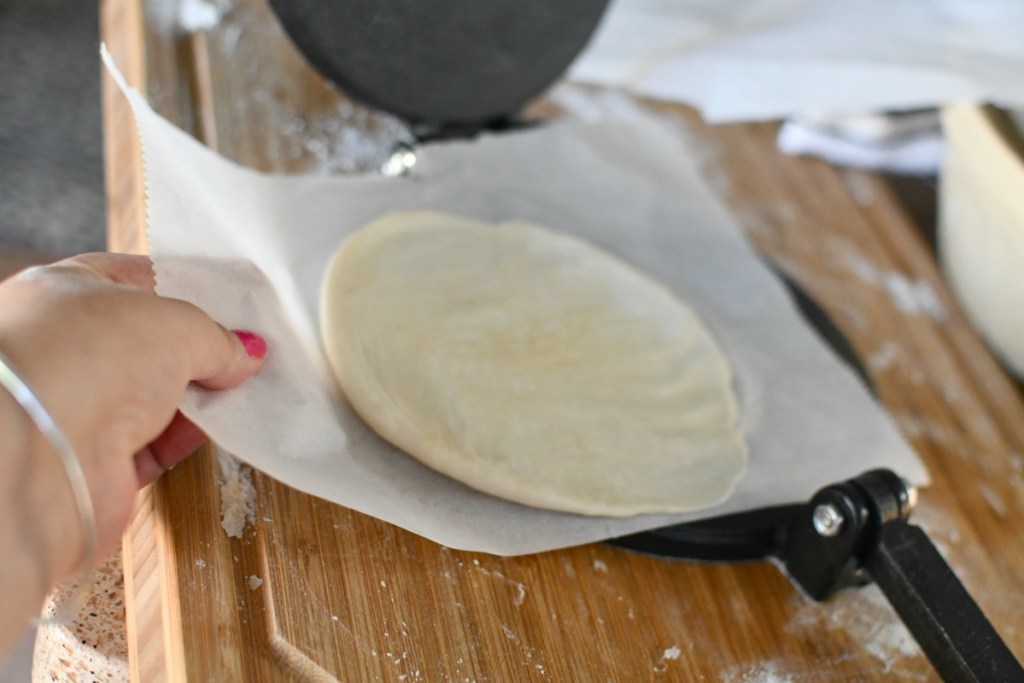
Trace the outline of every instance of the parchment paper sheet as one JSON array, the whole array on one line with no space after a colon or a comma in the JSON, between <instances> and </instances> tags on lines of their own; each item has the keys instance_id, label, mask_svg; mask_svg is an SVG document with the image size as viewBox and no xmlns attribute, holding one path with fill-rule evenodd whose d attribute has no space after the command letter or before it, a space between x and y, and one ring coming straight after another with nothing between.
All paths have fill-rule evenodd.
<instances>
[{"instance_id":1,"label":"parchment paper sheet","mask_svg":"<svg viewBox=\"0 0 1024 683\"><path fill-rule=\"evenodd\" d=\"M155 114L137 92L126 91L134 110L144 149L151 247L161 294L195 302L228 327L257 330L269 340L269 360L261 372L240 388L222 393L191 389L181 409L226 450L290 486L383 519L451 547L503 554L523 554L598 540L680 521L807 499L818 487L884 465L921 484L927 479L923 467L873 400L799 317L781 285L760 262L729 217L700 181L678 131L654 118L594 123L567 121L525 131L424 147L411 178L270 176L244 169L219 157ZM424 208L449 211L488 221L524 219L577 234L640 267L687 299L702 315L732 361L750 453L748 474L725 504L693 514L615 519L585 517L528 508L478 493L423 466L378 438L348 407L336 389L318 344L318 305L321 276L333 252L349 234L387 211Z\"/></svg>"},{"instance_id":2,"label":"parchment paper sheet","mask_svg":"<svg viewBox=\"0 0 1024 683\"><path fill-rule=\"evenodd\" d=\"M816 114L850 114L937 106L958 101L990 101L1011 108L1024 108L1024 38L1024 3L1016 0L703 0L612 0L596 35L571 69L571 77L582 82L627 88L635 93L692 104L711 122L750 120Z\"/></svg>"}]
</instances>

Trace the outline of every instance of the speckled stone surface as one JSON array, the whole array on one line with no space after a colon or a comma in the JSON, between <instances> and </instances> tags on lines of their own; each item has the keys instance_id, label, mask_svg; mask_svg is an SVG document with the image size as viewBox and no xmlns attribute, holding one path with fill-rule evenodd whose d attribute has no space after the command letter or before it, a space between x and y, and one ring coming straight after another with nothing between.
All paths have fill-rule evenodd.
<instances>
[{"instance_id":1,"label":"speckled stone surface","mask_svg":"<svg viewBox=\"0 0 1024 683\"><path fill-rule=\"evenodd\" d=\"M93 573L90 580L92 585L91 595L71 622L66 624L46 624L39 627L36 638L32 676L33 683L68 681L76 683L128 681L130 674L128 663L125 623L124 589L121 554L119 550ZM70 599L79 581L72 581L58 587L48 598L42 612L43 618L52 616L60 605Z\"/></svg>"}]
</instances>

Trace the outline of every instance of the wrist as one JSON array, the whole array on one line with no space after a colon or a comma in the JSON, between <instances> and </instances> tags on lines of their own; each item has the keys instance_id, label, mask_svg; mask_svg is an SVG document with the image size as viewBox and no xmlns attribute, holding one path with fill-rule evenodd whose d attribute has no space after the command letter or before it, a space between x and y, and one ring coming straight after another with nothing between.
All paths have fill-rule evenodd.
<instances>
[{"instance_id":1,"label":"wrist","mask_svg":"<svg viewBox=\"0 0 1024 683\"><path fill-rule=\"evenodd\" d=\"M57 450L6 387L0 386L0 432L4 437L0 450L0 464L5 472L4 482L3 513L0 517L0 546L9 558L15 557L26 582L40 598L56 583L70 576L82 560L83 542L81 527L71 489Z\"/></svg>"},{"instance_id":2,"label":"wrist","mask_svg":"<svg viewBox=\"0 0 1024 683\"><path fill-rule=\"evenodd\" d=\"M0 465L3 469L0 517L0 598L3 602L5 617L0 623L0 651L4 651L38 613L45 596L55 583L70 575L81 554L81 542L73 508L55 455L48 450L49 446L16 401L0 387L0 433L3 437L0 447Z\"/></svg>"}]
</instances>

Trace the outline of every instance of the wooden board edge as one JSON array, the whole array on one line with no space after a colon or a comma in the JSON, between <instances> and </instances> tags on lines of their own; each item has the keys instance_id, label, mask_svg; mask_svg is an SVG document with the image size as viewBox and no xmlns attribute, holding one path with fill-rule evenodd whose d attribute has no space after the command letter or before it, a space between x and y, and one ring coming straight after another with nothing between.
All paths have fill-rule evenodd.
<instances>
[{"instance_id":1,"label":"wooden board edge","mask_svg":"<svg viewBox=\"0 0 1024 683\"><path fill-rule=\"evenodd\" d=\"M174 641L167 632L170 623L180 624L180 618L168 623L166 612L174 607L173 601L165 599L168 580L162 571L167 565L167 536L158 512L156 484L142 490L137 499L133 518L122 539L127 643L131 681L181 681L180 673L172 670L175 659L168 651ZM101 67L101 88L108 251L131 253L147 253L145 193L141 145L130 106L105 67ZM144 18L142 0L101 0L99 7L100 36L130 86L145 90Z\"/></svg>"},{"instance_id":2,"label":"wooden board edge","mask_svg":"<svg viewBox=\"0 0 1024 683\"><path fill-rule=\"evenodd\" d=\"M101 86L108 251L128 253L147 253L145 189L141 145L131 108L106 69L101 66ZM100 32L101 38L130 86L144 92L145 86L144 18L142 0L100 0Z\"/></svg>"},{"instance_id":3,"label":"wooden board edge","mask_svg":"<svg viewBox=\"0 0 1024 683\"><path fill-rule=\"evenodd\" d=\"M175 665L183 661L180 632L181 625L180 602L175 597L177 582L167 571L173 572L173 564L167 560L172 554L167 544L171 543L165 521L166 517L161 502L160 483L142 489L137 501L135 514L123 540L123 553L126 623L129 664L132 681L139 682L184 680L184 675Z\"/></svg>"}]
</instances>

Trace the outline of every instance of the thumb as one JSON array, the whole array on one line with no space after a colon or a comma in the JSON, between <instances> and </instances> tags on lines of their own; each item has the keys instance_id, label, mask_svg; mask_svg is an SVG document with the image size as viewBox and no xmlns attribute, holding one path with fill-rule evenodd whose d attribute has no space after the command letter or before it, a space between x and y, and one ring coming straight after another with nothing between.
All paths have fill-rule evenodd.
<instances>
[{"instance_id":1,"label":"thumb","mask_svg":"<svg viewBox=\"0 0 1024 683\"><path fill-rule=\"evenodd\" d=\"M193 379L197 384L210 389L225 389L237 386L257 371L264 363L268 350L266 341L258 334L245 330L229 330L217 325L225 342L225 351L214 365L210 374L198 373Z\"/></svg>"},{"instance_id":2,"label":"thumb","mask_svg":"<svg viewBox=\"0 0 1024 683\"><path fill-rule=\"evenodd\" d=\"M161 309L159 318L178 342L185 378L209 389L224 389L236 386L253 374L262 366L268 351L266 341L259 335L248 330L229 331L215 321L197 306L179 299L154 297L150 304Z\"/></svg>"}]
</instances>

